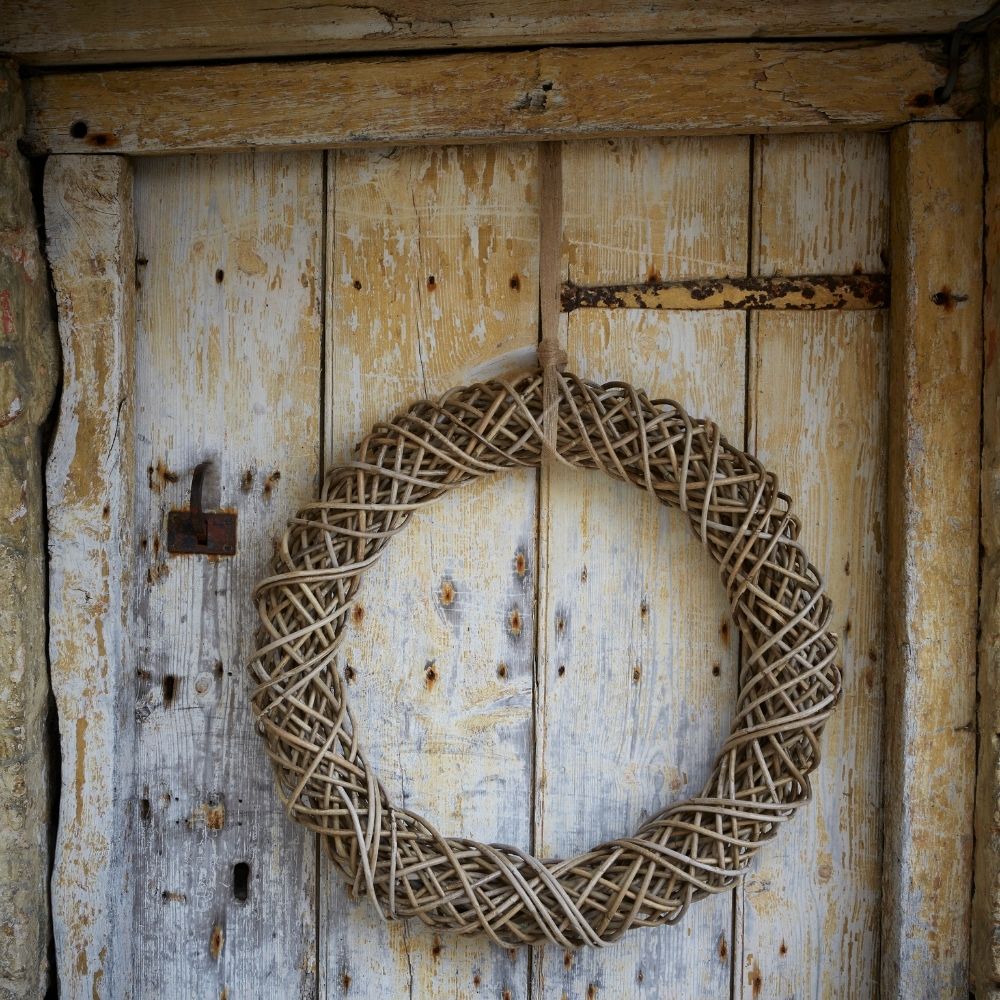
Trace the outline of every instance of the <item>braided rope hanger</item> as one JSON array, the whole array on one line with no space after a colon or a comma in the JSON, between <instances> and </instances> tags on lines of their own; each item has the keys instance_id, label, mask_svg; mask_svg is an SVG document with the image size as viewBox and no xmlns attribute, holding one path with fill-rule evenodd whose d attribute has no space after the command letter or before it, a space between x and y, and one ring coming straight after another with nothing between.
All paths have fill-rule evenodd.
<instances>
[{"instance_id":1,"label":"braided rope hanger","mask_svg":"<svg viewBox=\"0 0 1000 1000\"><path fill-rule=\"evenodd\" d=\"M828 629L831 608L820 577L797 541L800 526L773 474L725 440L714 422L692 418L673 401L652 398L622 381L597 385L565 371L566 355L550 340L539 346L540 371L453 389L436 401L420 401L389 422L377 425L358 447L357 459L328 473L320 497L292 518L278 547L271 573L253 591L261 622L251 671L252 703L275 773L279 793L291 816L316 833L357 896L366 895L386 919L417 917L436 929L486 935L504 947L550 941L565 948L609 944L631 928L677 922L694 900L731 888L758 850L811 794L809 775L819 763L819 735L841 692L836 637ZM421 816L393 804L366 759L335 658L364 573L414 513L458 486L505 469L539 466L546 453L573 467L598 470L636 485L686 514L693 530L716 561L745 647L734 722L701 794L658 811L630 837L613 840L566 859L538 859L515 847L444 836Z\"/></svg>"}]
</instances>

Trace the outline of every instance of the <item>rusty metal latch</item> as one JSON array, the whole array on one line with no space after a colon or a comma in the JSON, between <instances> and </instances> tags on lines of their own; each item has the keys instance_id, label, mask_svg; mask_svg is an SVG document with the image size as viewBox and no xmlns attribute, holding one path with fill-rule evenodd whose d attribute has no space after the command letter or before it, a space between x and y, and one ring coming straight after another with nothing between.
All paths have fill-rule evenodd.
<instances>
[{"instance_id":1,"label":"rusty metal latch","mask_svg":"<svg viewBox=\"0 0 1000 1000\"><path fill-rule=\"evenodd\" d=\"M202 490L205 473L212 464L209 460L196 466L192 477L190 510L170 510L167 521L167 551L172 554L193 554L231 556L236 554L237 518L236 512L222 511L205 512L202 508Z\"/></svg>"}]
</instances>

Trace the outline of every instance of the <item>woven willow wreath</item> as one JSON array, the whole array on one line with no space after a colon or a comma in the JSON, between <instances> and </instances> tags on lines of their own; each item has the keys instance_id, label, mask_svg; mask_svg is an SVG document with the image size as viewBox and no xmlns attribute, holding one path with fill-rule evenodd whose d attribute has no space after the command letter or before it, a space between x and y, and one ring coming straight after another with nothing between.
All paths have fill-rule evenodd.
<instances>
[{"instance_id":1,"label":"woven willow wreath","mask_svg":"<svg viewBox=\"0 0 1000 1000\"><path fill-rule=\"evenodd\" d=\"M330 856L358 894L366 894L387 919L417 917L436 929L486 934L503 947L550 940L564 947L608 944L633 927L675 923L693 900L730 888L764 842L811 796L809 775L819 761L818 738L840 692L835 636L826 630L831 610L819 575L797 542L799 526L772 474L724 439L713 422L692 419L674 402L650 399L626 383L594 384L550 366L540 372L453 389L437 401L420 401L389 423L377 425L358 447L358 459L328 474L320 497L289 522L269 577L254 590L260 619L252 699L283 801L294 818L323 837ZM359 746L358 731L335 660L364 572L417 510L462 484L504 469L539 466L547 447L544 423L560 459L578 468L597 469L641 487L668 506L680 508L718 565L744 645L735 721L701 795L664 808L633 834L564 860L537 859L515 847L442 836L426 819L392 804Z\"/></svg>"}]
</instances>

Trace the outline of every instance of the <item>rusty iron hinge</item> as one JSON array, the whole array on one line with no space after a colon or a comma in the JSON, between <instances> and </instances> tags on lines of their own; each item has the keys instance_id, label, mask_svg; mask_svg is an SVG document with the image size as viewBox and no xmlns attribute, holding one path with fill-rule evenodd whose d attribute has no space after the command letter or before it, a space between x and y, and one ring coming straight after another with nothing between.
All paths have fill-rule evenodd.
<instances>
[{"instance_id":1,"label":"rusty iron hinge","mask_svg":"<svg viewBox=\"0 0 1000 1000\"><path fill-rule=\"evenodd\" d=\"M200 463L195 469L192 477L190 510L170 510L167 521L167 551L172 554L193 554L231 556L236 554L237 524L237 512L223 511L206 512L202 510L202 490L205 473L213 464L209 461Z\"/></svg>"}]
</instances>

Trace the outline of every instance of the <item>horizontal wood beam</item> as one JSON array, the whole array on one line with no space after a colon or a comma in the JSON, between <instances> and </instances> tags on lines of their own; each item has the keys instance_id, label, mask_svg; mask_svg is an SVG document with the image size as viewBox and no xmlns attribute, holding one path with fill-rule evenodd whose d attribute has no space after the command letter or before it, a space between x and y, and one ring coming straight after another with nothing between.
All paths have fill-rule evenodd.
<instances>
[{"instance_id":1,"label":"horizontal wood beam","mask_svg":"<svg viewBox=\"0 0 1000 1000\"><path fill-rule=\"evenodd\" d=\"M502 47L515 45L613 43L776 37L942 34L985 11L991 0L954 0L918 5L909 0L846 0L832 5L826 0L738 0L724 4L701 4L686 0L658 0L638 5L631 0L603 0L588 4L567 4L562 0L536 0L497 4L490 0L431 2L416 0L365 6L353 0L323 0L306 4L289 0L223 0L212 4L196 0L159 0L155 3L123 4L114 0L39 0L12 5L0 27L0 51L33 65L167 61L442 48Z\"/></svg>"},{"instance_id":2,"label":"horizontal wood beam","mask_svg":"<svg viewBox=\"0 0 1000 1000\"><path fill-rule=\"evenodd\" d=\"M936 105L932 92L946 79L939 46L918 43L722 44L546 49L532 51L203 66L154 67L101 72L85 71L36 77L27 80L28 117L25 141L34 153L104 152L154 154L265 147L275 149L510 140L553 140L591 137L883 129L906 121L963 117L978 105L982 80L981 54L976 49L963 67L956 92L947 105Z\"/></svg>"},{"instance_id":3,"label":"horizontal wood beam","mask_svg":"<svg viewBox=\"0 0 1000 1000\"><path fill-rule=\"evenodd\" d=\"M887 275L844 275L707 278L627 284L581 286L568 281L562 285L561 300L562 311L567 313L579 308L611 308L673 310L788 310L875 309L887 307L889 300L889 280Z\"/></svg>"}]
</instances>

